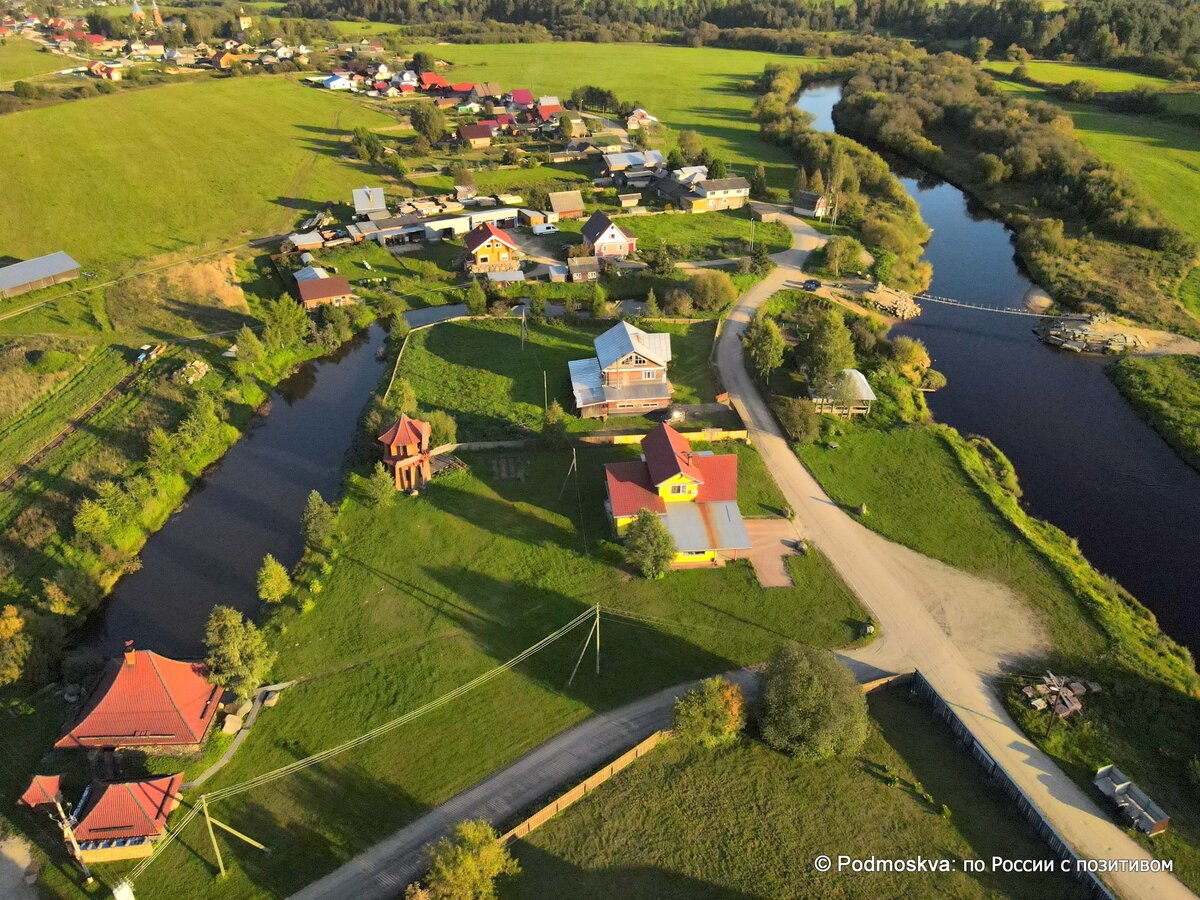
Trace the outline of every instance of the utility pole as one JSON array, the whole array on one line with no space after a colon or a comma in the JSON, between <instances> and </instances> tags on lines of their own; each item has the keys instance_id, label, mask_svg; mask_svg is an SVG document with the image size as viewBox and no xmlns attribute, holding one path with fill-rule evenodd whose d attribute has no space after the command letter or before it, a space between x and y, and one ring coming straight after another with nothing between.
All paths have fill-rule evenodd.
<instances>
[{"instance_id":1,"label":"utility pole","mask_svg":"<svg viewBox=\"0 0 1200 900\"><path fill-rule=\"evenodd\" d=\"M521 317L521 351L523 352L525 348L526 328L526 306L522 304Z\"/></svg>"},{"instance_id":2,"label":"utility pole","mask_svg":"<svg viewBox=\"0 0 1200 900\"><path fill-rule=\"evenodd\" d=\"M595 673L598 677L600 673L600 605L596 603L595 610L595 621L594 625L595 639Z\"/></svg>"},{"instance_id":3,"label":"utility pole","mask_svg":"<svg viewBox=\"0 0 1200 900\"><path fill-rule=\"evenodd\" d=\"M546 370L543 370L544 403L543 407L544 411L548 410L548 396L547 379Z\"/></svg>"},{"instance_id":4,"label":"utility pole","mask_svg":"<svg viewBox=\"0 0 1200 900\"><path fill-rule=\"evenodd\" d=\"M82 851L76 838L72 824L64 809L60 800L56 796L54 804L57 815L56 820L72 850L72 854L78 862L85 877L85 884L91 885L94 880L92 875L82 856Z\"/></svg>"},{"instance_id":5,"label":"utility pole","mask_svg":"<svg viewBox=\"0 0 1200 900\"><path fill-rule=\"evenodd\" d=\"M209 814L207 799L207 795L201 795L201 808L205 819L208 832L217 861L220 875L221 878L225 877L226 873L221 852L215 838L215 834L213 830L212 820Z\"/></svg>"}]
</instances>

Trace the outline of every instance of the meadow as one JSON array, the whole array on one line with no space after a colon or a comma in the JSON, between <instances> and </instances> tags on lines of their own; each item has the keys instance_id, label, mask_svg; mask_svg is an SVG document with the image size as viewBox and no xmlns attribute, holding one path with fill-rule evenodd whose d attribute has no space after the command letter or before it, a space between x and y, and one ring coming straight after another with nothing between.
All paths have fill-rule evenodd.
<instances>
[{"instance_id":1,"label":"meadow","mask_svg":"<svg viewBox=\"0 0 1200 900\"><path fill-rule=\"evenodd\" d=\"M710 753L667 742L514 846L523 871L502 896L514 898L572 897L581 900L622 898L873 897L896 896L902 879L904 897L1083 897L1085 892L1066 875L966 874L920 875L817 873L810 862L818 854L903 858L929 854L931 846L949 857L1048 859L1048 849L1002 794L989 785L944 724L901 686L875 692L868 698L872 726L866 745L854 758L805 763L784 757L749 735L733 748Z\"/></svg>"},{"instance_id":2,"label":"meadow","mask_svg":"<svg viewBox=\"0 0 1200 900\"><path fill-rule=\"evenodd\" d=\"M40 47L29 40L16 36L0 41L0 88L7 88L16 81L68 68L80 62L67 57L41 52Z\"/></svg>"},{"instance_id":3,"label":"meadow","mask_svg":"<svg viewBox=\"0 0 1200 900\"><path fill-rule=\"evenodd\" d=\"M632 577L623 564L603 509L603 462L637 457L635 448L582 447L573 474L571 450L462 455L470 469L439 478L416 498L400 498L389 508L370 507L352 486L339 523L352 536L326 570L314 563L304 574L305 587L269 615L267 627L280 656L272 676L308 678L263 715L229 766L207 788L230 786L361 733L427 701L510 658L597 602L666 624L604 622L601 674L595 677L589 660L571 686L566 684L585 633L571 634L476 692L392 734L260 790L221 803L217 817L272 847L267 855L220 837L230 875L221 886L222 897L285 895L568 726L595 712L689 679L761 661L783 640L837 647L852 643L865 614L817 552L789 558L796 587L762 589L745 561L714 569L678 572L658 581ZM202 823L196 821L137 884L138 897L183 900L211 896L213 868ZM33 766L45 747L29 741L32 757L18 756L14 769ZM109 884L123 869L113 865L98 873ZM14 789L8 769L0 771L5 794ZM34 715L22 729L36 730L43 717ZM52 716L59 701L45 703Z\"/></svg>"},{"instance_id":4,"label":"meadow","mask_svg":"<svg viewBox=\"0 0 1200 900\"><path fill-rule=\"evenodd\" d=\"M715 155L725 158L741 174L748 175L759 161L765 165L771 185L782 188L791 184L795 169L788 151L759 141L757 124L749 117L755 94L739 90L739 82L757 78L769 62L818 67L825 63L820 59L714 48L691 48L644 44L599 44L558 42L546 44L415 46L410 51L425 50L453 64L450 73L454 80L496 80L506 89L526 86L539 95L554 94L564 99L578 85L597 85L614 91L621 100L638 102L675 133L686 128L698 132ZM676 140L671 134L668 147Z\"/></svg>"},{"instance_id":5,"label":"meadow","mask_svg":"<svg viewBox=\"0 0 1200 900\"><path fill-rule=\"evenodd\" d=\"M357 126L380 129L396 125L394 120L356 104L281 78L261 77L174 84L0 116L0 183L7 185L5 215L0 218L0 244L6 254L22 258L64 249L86 266L112 270L136 259L231 245L289 229L300 217L331 202L346 202L351 188L380 177L341 157L343 136ZM86 183L63 190L63 173L89 173Z\"/></svg>"},{"instance_id":6,"label":"meadow","mask_svg":"<svg viewBox=\"0 0 1200 900\"><path fill-rule=\"evenodd\" d=\"M1046 84L1065 84L1078 80L1092 82L1102 92L1128 91L1146 86L1158 90L1169 89L1174 83L1166 79L1130 71L1094 66L1082 63L1041 60L1034 60L1023 64L1032 80ZM987 61L983 67L987 70L1002 76L1009 75L1020 63L1009 61Z\"/></svg>"}]
</instances>

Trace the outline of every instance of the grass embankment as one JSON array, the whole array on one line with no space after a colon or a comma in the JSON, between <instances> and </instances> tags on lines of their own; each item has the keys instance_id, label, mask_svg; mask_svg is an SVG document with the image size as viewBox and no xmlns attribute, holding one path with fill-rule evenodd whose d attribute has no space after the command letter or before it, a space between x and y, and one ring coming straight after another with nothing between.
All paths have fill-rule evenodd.
<instances>
[{"instance_id":1,"label":"grass embankment","mask_svg":"<svg viewBox=\"0 0 1200 900\"><path fill-rule=\"evenodd\" d=\"M0 88L8 88L16 81L60 70L81 64L80 60L69 57L42 52L39 46L33 42L20 37L10 37L4 41L0 41Z\"/></svg>"},{"instance_id":2,"label":"grass embankment","mask_svg":"<svg viewBox=\"0 0 1200 900\"><path fill-rule=\"evenodd\" d=\"M411 47L412 52L424 50L455 64L448 74L455 80L498 80L504 88L529 87L538 95L555 94L564 100L575 86L598 84L615 92L620 99L638 102L675 133L686 128L698 132L715 155L734 165L739 174L749 174L757 163L763 162L771 185L784 189L791 184L795 168L785 150L762 143L749 113L753 97L738 90L739 81L756 79L768 62L817 67L825 64L820 59L714 48L691 48L644 44L600 44L557 42L548 44L432 45Z\"/></svg>"},{"instance_id":3,"label":"grass embankment","mask_svg":"<svg viewBox=\"0 0 1200 900\"><path fill-rule=\"evenodd\" d=\"M575 408L567 361L595 356L594 338L613 324L529 323L522 353L519 321L481 321L443 324L411 335L398 375L409 380L424 407L446 410L457 420L459 441L500 440L533 436L540 431L545 397L558 400L567 414L569 432L601 430L648 429L651 423L643 417L613 417L606 421L579 418L571 414ZM716 322L708 321L689 325L662 322L648 323L645 328L672 334L672 360L667 371L674 387L674 401L683 404L712 402L719 390L709 360ZM733 426L735 416L715 413L689 423L697 427L706 423Z\"/></svg>"},{"instance_id":4,"label":"grass embankment","mask_svg":"<svg viewBox=\"0 0 1200 900\"><path fill-rule=\"evenodd\" d=\"M1166 441L1193 467L1200 469L1200 357L1190 356L1171 357L1126 357L1112 364L1108 371L1119 390Z\"/></svg>"},{"instance_id":5,"label":"grass embankment","mask_svg":"<svg viewBox=\"0 0 1200 900\"><path fill-rule=\"evenodd\" d=\"M786 226L777 222L752 222L747 209L699 214L669 214L650 216L633 216L618 218L617 225L637 237L639 249L647 251L661 243L673 248L672 257L690 261L739 257L746 255L751 237L757 245L764 245L770 253L776 253L791 247L791 236Z\"/></svg>"},{"instance_id":6,"label":"grass embankment","mask_svg":"<svg viewBox=\"0 0 1200 900\"><path fill-rule=\"evenodd\" d=\"M783 640L838 647L852 641L865 614L819 553L789 558L797 587L763 590L746 562L645 580L626 573L603 510L603 462L637 457L635 448L581 447L578 474L569 476L571 450L463 455L471 470L438 479L417 498L399 498L391 508L369 508L353 488L343 505L341 527L351 536L326 574L315 564L301 575L303 586L267 626L280 656L272 677L316 676L284 694L279 706L264 713L238 755L206 788L229 786L360 734L467 681L512 656L595 603L643 615L663 624L603 622L602 671L597 679L588 660L571 686L566 686L585 632L564 638L489 685L418 722L270 787L223 802L213 814L271 847L268 855L219 836L231 874L221 889L230 896L284 896L541 742L600 709L619 705L665 686L763 659ZM138 883L138 897L200 898L210 896L213 870L202 822L195 822ZM121 867L100 867L99 877L111 883ZM14 762L32 767L42 748L34 744L32 755ZM292 605L307 599L316 605L303 615ZM310 587L314 576L324 585L319 594Z\"/></svg>"},{"instance_id":7,"label":"grass embankment","mask_svg":"<svg viewBox=\"0 0 1200 900\"><path fill-rule=\"evenodd\" d=\"M947 727L902 688L891 688L869 697L872 726L866 746L853 758L804 765L751 738L722 753L691 751L675 742L664 745L515 846L523 871L507 895L522 897L628 898L801 896L878 897L1083 897L1082 889L1066 875L945 874L817 873L811 863L818 854L889 858L982 858L1045 859L1049 851L1002 793L988 786ZM942 803L950 809L950 818L942 818Z\"/></svg>"},{"instance_id":8,"label":"grass embankment","mask_svg":"<svg viewBox=\"0 0 1200 900\"><path fill-rule=\"evenodd\" d=\"M351 189L382 178L343 158L343 138L355 127L386 128L396 121L354 103L276 76L238 79L210 79L29 110L0 117L0 180L5 186L5 215L0 218L0 247L21 259L63 249L87 267L113 268L139 258L237 244L286 229L307 212L347 200ZM89 172L87 190L62 190L60 174L69 171ZM51 235L66 235L70 238L47 244ZM26 305L27 296L4 304Z\"/></svg>"},{"instance_id":9,"label":"grass embankment","mask_svg":"<svg viewBox=\"0 0 1200 900\"><path fill-rule=\"evenodd\" d=\"M1160 631L1151 613L1120 587L1091 568L1073 540L1053 526L1030 517L1019 505L1012 465L987 442L970 441L946 426L912 427L888 431L856 426L837 436L838 450L815 445L801 448L799 454L834 499L848 508L867 503L866 525L925 554L1008 585L1023 594L1047 626L1055 646L1048 663L1056 670L1090 678L1104 686L1104 693L1087 698L1082 715L1060 724L1047 736L1045 715L1035 715L1014 692L1008 706L1028 733L1092 796L1095 769L1114 761L1172 814L1172 829L1167 838L1145 843L1155 854L1175 860L1176 874L1195 889L1200 883L1200 820L1186 765L1194 753L1197 678L1190 654Z\"/></svg>"}]
</instances>

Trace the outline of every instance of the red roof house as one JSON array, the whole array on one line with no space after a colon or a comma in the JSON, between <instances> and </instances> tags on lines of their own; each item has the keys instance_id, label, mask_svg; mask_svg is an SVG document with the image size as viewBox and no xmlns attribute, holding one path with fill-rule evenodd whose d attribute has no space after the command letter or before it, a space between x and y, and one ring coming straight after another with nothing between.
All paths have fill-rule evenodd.
<instances>
[{"instance_id":1,"label":"red roof house","mask_svg":"<svg viewBox=\"0 0 1200 900\"><path fill-rule=\"evenodd\" d=\"M493 126L483 122L472 124L462 125L457 128L457 138L464 147L479 148L490 146L493 138Z\"/></svg>"},{"instance_id":2,"label":"red roof house","mask_svg":"<svg viewBox=\"0 0 1200 900\"><path fill-rule=\"evenodd\" d=\"M529 107L534 105L536 101L532 90L526 89L516 89L510 93L511 102L514 106L525 107Z\"/></svg>"},{"instance_id":3,"label":"red roof house","mask_svg":"<svg viewBox=\"0 0 1200 900\"><path fill-rule=\"evenodd\" d=\"M469 82L463 82L450 85L450 89L456 93L465 94L469 94L475 86L475 83Z\"/></svg>"},{"instance_id":4,"label":"red roof house","mask_svg":"<svg viewBox=\"0 0 1200 900\"><path fill-rule=\"evenodd\" d=\"M57 775L46 776L42 775L35 775L23 794L17 801L33 809L43 805L52 805L61 801L61 776Z\"/></svg>"},{"instance_id":5,"label":"red roof house","mask_svg":"<svg viewBox=\"0 0 1200 900\"><path fill-rule=\"evenodd\" d=\"M521 253L518 245L508 233L490 223L482 223L465 236L465 245L472 258L467 263L468 270L474 273L497 271L513 271L519 268Z\"/></svg>"},{"instance_id":6,"label":"red roof house","mask_svg":"<svg viewBox=\"0 0 1200 900\"><path fill-rule=\"evenodd\" d=\"M449 86L444 77L435 73L429 72L424 72L419 75L420 87L425 90L440 89L444 89Z\"/></svg>"},{"instance_id":7,"label":"red roof house","mask_svg":"<svg viewBox=\"0 0 1200 900\"><path fill-rule=\"evenodd\" d=\"M80 842L110 840L125 838L155 838L163 833L168 816L179 804L183 774L179 773L140 781L94 784L88 796L86 805L76 817L75 835Z\"/></svg>"},{"instance_id":8,"label":"red roof house","mask_svg":"<svg viewBox=\"0 0 1200 900\"><path fill-rule=\"evenodd\" d=\"M93 47L97 47L104 44L107 40L105 36L92 33L94 34L86 34L83 39L85 43Z\"/></svg>"},{"instance_id":9,"label":"red roof house","mask_svg":"<svg viewBox=\"0 0 1200 900\"><path fill-rule=\"evenodd\" d=\"M212 722L223 691L206 680L207 670L202 664L173 660L150 651L129 648L120 659L110 661L97 687L69 730L54 746L62 748L92 748L158 746L198 746Z\"/></svg>"},{"instance_id":10,"label":"red roof house","mask_svg":"<svg viewBox=\"0 0 1200 900\"><path fill-rule=\"evenodd\" d=\"M431 477L431 458L429 454L432 429L429 423L403 415L376 440L385 445L384 464L393 470L395 487L399 490L417 489L429 481Z\"/></svg>"},{"instance_id":11,"label":"red roof house","mask_svg":"<svg viewBox=\"0 0 1200 900\"><path fill-rule=\"evenodd\" d=\"M555 105L545 105L536 107L536 117L544 122L549 122L561 113L562 109L561 105L553 104Z\"/></svg>"},{"instance_id":12,"label":"red roof house","mask_svg":"<svg viewBox=\"0 0 1200 900\"><path fill-rule=\"evenodd\" d=\"M311 310L323 305L344 305L354 301L353 289L345 275L297 281L297 286L300 301L306 310Z\"/></svg>"}]
</instances>

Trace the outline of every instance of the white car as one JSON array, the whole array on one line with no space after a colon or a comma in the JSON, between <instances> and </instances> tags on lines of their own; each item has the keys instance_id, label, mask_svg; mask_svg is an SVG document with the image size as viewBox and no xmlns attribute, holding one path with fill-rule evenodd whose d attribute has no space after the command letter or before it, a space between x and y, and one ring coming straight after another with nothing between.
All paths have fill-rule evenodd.
<instances>
[{"instance_id":1,"label":"white car","mask_svg":"<svg viewBox=\"0 0 1200 900\"><path fill-rule=\"evenodd\" d=\"M557 233L559 230L555 224L547 223L533 225L532 230L534 235L544 235Z\"/></svg>"}]
</instances>

